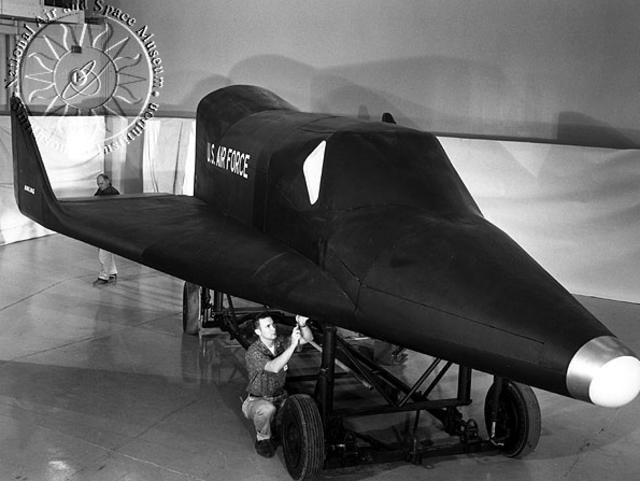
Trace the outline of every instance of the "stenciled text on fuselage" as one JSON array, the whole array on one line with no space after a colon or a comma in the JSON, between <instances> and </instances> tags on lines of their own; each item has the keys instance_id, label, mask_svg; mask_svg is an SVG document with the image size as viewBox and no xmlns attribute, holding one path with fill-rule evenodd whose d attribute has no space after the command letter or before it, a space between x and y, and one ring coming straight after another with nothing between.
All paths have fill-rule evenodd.
<instances>
[{"instance_id":1,"label":"stenciled text on fuselage","mask_svg":"<svg viewBox=\"0 0 640 481\"><path fill-rule=\"evenodd\" d=\"M232 173L240 176L245 179L249 179L249 164L251 157L251 155L229 147L222 145L215 146L215 144L208 142L207 145L207 162L218 168L223 169Z\"/></svg>"}]
</instances>

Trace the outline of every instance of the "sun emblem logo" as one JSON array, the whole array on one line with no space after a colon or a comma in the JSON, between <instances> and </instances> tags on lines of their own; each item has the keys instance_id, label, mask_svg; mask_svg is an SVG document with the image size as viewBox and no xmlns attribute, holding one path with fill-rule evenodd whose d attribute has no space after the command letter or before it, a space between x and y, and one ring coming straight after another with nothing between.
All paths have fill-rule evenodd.
<instances>
[{"instance_id":1,"label":"sun emblem logo","mask_svg":"<svg viewBox=\"0 0 640 481\"><path fill-rule=\"evenodd\" d=\"M111 127L105 134L104 144L114 143L123 136L133 140L130 131L143 116L146 120L154 114L146 115L150 109L154 112L158 104L149 104L150 98L158 95L158 90L154 88L154 74L148 48L140 37L115 18L96 16L93 23L78 24L52 23L45 25L30 42L24 53L18 74L17 94L23 99L32 111L57 119L41 124L55 143L60 124L66 116L97 116L116 117L121 120L109 123Z\"/></svg>"}]
</instances>

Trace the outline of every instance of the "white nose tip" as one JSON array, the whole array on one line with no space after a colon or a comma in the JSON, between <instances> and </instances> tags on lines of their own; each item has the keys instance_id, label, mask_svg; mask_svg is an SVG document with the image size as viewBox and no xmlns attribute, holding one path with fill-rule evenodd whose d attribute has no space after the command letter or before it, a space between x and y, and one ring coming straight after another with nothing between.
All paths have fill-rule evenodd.
<instances>
[{"instance_id":1,"label":"white nose tip","mask_svg":"<svg viewBox=\"0 0 640 481\"><path fill-rule=\"evenodd\" d=\"M620 356L608 362L599 368L593 377L589 389L589 396L592 402L597 405L607 407L618 407L628 403L636 397L640 390L640 360L632 356Z\"/></svg>"},{"instance_id":2,"label":"white nose tip","mask_svg":"<svg viewBox=\"0 0 640 481\"><path fill-rule=\"evenodd\" d=\"M625 346L618 339L611 336L603 336L589 341L578 350L572 359L567 370L567 387L572 396L605 407L619 407L628 403L636 397L640 391L640 360Z\"/></svg>"}]
</instances>

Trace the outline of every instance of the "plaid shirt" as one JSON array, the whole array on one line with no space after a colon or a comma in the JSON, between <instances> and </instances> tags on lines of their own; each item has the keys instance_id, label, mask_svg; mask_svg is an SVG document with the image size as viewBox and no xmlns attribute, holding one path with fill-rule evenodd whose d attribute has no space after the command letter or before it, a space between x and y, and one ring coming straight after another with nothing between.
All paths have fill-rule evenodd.
<instances>
[{"instance_id":1,"label":"plaid shirt","mask_svg":"<svg viewBox=\"0 0 640 481\"><path fill-rule=\"evenodd\" d=\"M275 356L269 349L259 338L250 345L245 354L245 359L249 378L249 382L247 388L247 392L251 395L263 397L271 397L280 395L283 392L286 379L287 365L278 373L269 372L264 369L265 365L271 360L277 357L283 353L289 345L290 339L279 335L274 342L275 348Z\"/></svg>"}]
</instances>

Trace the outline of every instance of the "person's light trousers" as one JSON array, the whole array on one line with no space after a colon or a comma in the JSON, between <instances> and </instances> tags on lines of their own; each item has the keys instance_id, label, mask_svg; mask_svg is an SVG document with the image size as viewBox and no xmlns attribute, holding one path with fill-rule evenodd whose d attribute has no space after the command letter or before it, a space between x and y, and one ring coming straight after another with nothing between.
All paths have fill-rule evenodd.
<instances>
[{"instance_id":1,"label":"person's light trousers","mask_svg":"<svg viewBox=\"0 0 640 481\"><path fill-rule=\"evenodd\" d=\"M99 249L98 257L101 267L98 277L100 279L108 281L109 280L109 276L118 274L115 263L115 258L114 254L103 249Z\"/></svg>"},{"instance_id":2,"label":"person's light trousers","mask_svg":"<svg viewBox=\"0 0 640 481\"><path fill-rule=\"evenodd\" d=\"M281 396L274 398L255 397L250 395L244 400L242 407L242 411L246 418L252 420L256 431L256 437L258 441L270 439L272 435L272 425L277 411L281 406L286 398L286 396ZM273 399L273 402L267 399Z\"/></svg>"}]
</instances>

